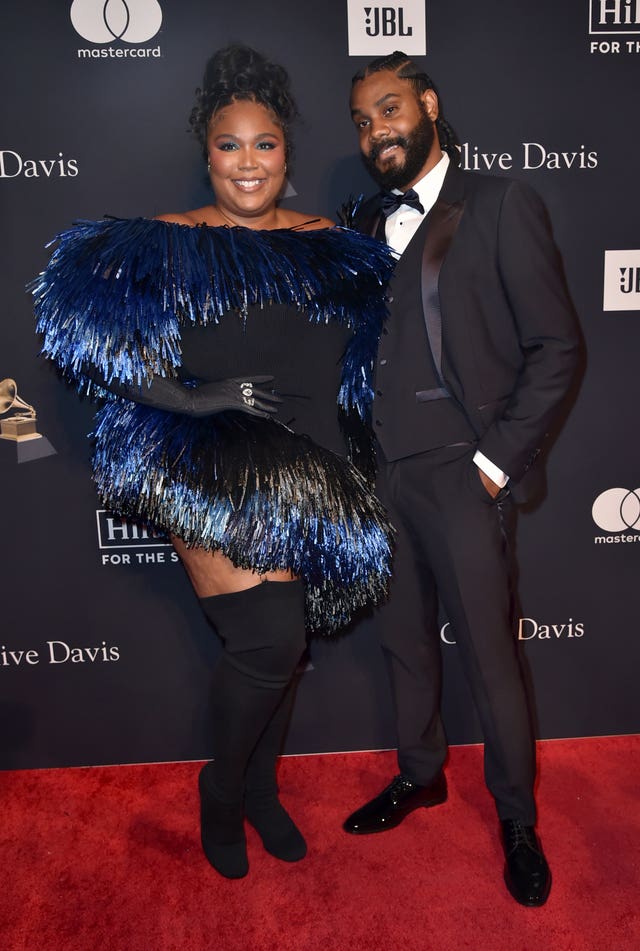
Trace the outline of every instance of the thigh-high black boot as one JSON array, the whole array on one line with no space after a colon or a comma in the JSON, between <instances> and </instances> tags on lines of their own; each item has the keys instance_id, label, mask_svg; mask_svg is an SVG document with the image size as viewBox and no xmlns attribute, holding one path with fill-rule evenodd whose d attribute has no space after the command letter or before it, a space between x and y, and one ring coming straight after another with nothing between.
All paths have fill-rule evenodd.
<instances>
[{"instance_id":1,"label":"thigh-high black boot","mask_svg":"<svg viewBox=\"0 0 640 951\"><path fill-rule=\"evenodd\" d=\"M282 747L291 713L296 685L291 683L252 753L246 772L245 789L245 815L261 837L266 850L279 859L292 862L302 859L306 854L306 841L278 798L278 788L276 776L276 763Z\"/></svg>"},{"instance_id":2,"label":"thigh-high black boot","mask_svg":"<svg viewBox=\"0 0 640 951\"><path fill-rule=\"evenodd\" d=\"M202 843L205 854L212 865L226 877L235 878L244 876L248 869L242 814L245 771L250 757L281 701L305 646L304 609L304 591L302 581L288 582L265 582L244 591L201 599L203 609L223 640L225 648L213 674L213 711L216 725L215 760L202 768L199 781L201 801Z\"/></svg>"}]
</instances>

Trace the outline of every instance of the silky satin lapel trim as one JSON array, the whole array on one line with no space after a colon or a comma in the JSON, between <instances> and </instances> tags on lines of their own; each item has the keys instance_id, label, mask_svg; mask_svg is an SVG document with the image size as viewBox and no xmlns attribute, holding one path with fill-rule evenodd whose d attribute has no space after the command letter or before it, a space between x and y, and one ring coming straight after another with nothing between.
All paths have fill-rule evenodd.
<instances>
[{"instance_id":1,"label":"silky satin lapel trim","mask_svg":"<svg viewBox=\"0 0 640 951\"><path fill-rule=\"evenodd\" d=\"M386 235L385 230L386 218L383 216L379 206L374 212L368 215L359 227L361 232L386 243Z\"/></svg>"},{"instance_id":2,"label":"silky satin lapel trim","mask_svg":"<svg viewBox=\"0 0 640 951\"><path fill-rule=\"evenodd\" d=\"M426 224L426 236L422 259L421 289L424 321L438 381L440 386L434 390L424 391L420 401L450 397L442 376L442 319L438 283L441 268L457 230L464 210L464 201L449 204L439 199L428 214Z\"/></svg>"}]
</instances>

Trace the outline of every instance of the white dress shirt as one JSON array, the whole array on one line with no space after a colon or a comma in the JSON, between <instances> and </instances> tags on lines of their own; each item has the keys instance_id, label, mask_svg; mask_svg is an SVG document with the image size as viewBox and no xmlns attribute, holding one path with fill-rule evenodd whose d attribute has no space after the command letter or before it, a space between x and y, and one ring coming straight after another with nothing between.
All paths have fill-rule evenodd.
<instances>
[{"instance_id":1,"label":"white dress shirt","mask_svg":"<svg viewBox=\"0 0 640 951\"><path fill-rule=\"evenodd\" d=\"M400 257L421 224L424 216L416 209L407 205L402 205L386 219L385 235L387 243L396 254ZM441 190L450 161L448 154L444 153L438 164L413 186L424 208L424 215L428 214L435 203ZM402 194L401 190L393 189L394 194Z\"/></svg>"},{"instance_id":2,"label":"white dress shirt","mask_svg":"<svg viewBox=\"0 0 640 951\"><path fill-rule=\"evenodd\" d=\"M424 216L416 209L407 205L402 205L386 219L385 234L387 243L396 255L400 257L422 223ZM417 193L426 216L434 205L441 190L450 160L448 154L444 153L438 163L421 179L413 187ZM500 487L505 487L509 477L481 452L476 451L472 460L490 479ZM394 189L395 194L403 194L399 189Z\"/></svg>"}]
</instances>

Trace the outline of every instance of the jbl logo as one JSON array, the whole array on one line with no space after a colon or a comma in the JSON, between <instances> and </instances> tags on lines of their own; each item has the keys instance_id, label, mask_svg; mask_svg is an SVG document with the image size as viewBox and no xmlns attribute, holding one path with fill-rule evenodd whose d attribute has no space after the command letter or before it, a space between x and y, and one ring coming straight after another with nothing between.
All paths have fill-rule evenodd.
<instances>
[{"instance_id":1,"label":"jbl logo","mask_svg":"<svg viewBox=\"0 0 640 951\"><path fill-rule=\"evenodd\" d=\"M385 37L404 37L413 35L413 30L411 26L405 26L405 12L403 7L364 7L366 34L373 37L381 35Z\"/></svg>"},{"instance_id":2,"label":"jbl logo","mask_svg":"<svg viewBox=\"0 0 640 951\"><path fill-rule=\"evenodd\" d=\"M607 250L605 254L603 307L604 311L628 311L632 310L640 312L640 250Z\"/></svg>"},{"instance_id":3,"label":"jbl logo","mask_svg":"<svg viewBox=\"0 0 640 951\"><path fill-rule=\"evenodd\" d=\"M635 293L640 294L640 267L620 267L620 289L623 294Z\"/></svg>"},{"instance_id":4,"label":"jbl logo","mask_svg":"<svg viewBox=\"0 0 640 951\"><path fill-rule=\"evenodd\" d=\"M359 0L347 0L348 8L349 52L350 56L363 56L374 57L387 55L397 49L401 49L410 56L423 55L426 51L426 0L405 0L401 3L373 6L365 5Z\"/></svg>"}]
</instances>

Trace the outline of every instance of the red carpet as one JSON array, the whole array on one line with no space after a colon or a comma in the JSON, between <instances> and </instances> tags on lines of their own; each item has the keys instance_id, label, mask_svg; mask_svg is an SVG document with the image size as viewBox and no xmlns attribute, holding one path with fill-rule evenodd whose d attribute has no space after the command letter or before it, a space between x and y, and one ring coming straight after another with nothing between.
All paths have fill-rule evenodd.
<instances>
[{"instance_id":1,"label":"red carpet","mask_svg":"<svg viewBox=\"0 0 640 951\"><path fill-rule=\"evenodd\" d=\"M204 862L198 842L196 786L198 763L0 773L2 865L0 884L0 948L4 951L282 951L446 951L469 948L493 951L636 951L640 948L640 821L638 800L640 736L540 743L539 829L555 878L549 902L539 910L518 906L505 891L494 808L482 780L480 747L454 748L448 770L450 798L446 805L412 814L398 829L377 836L357 838L341 833L344 815L378 791L394 773L395 756L391 753L288 758L279 767L283 798L308 838L309 856L297 865L284 865L264 852L255 834L249 829L250 874L238 882L225 882Z\"/></svg>"}]
</instances>

